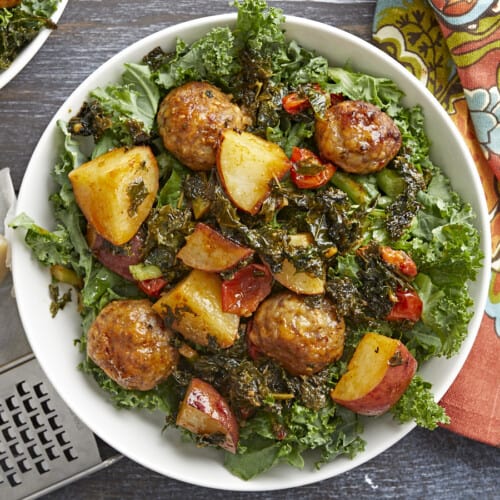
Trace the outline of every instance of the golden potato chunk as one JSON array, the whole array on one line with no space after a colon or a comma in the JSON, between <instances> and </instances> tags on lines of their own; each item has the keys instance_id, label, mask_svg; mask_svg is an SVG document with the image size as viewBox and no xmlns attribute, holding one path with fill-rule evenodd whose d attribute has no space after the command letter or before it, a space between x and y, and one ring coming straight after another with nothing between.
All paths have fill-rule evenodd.
<instances>
[{"instance_id":1,"label":"golden potato chunk","mask_svg":"<svg viewBox=\"0 0 500 500\"><path fill-rule=\"evenodd\" d=\"M177 258L181 259L186 265L196 269L212 272L219 272L230 269L235 266L242 260L249 257L253 254L253 250L230 240L211 227L202 223L198 223L195 228L194 232L186 238L186 243L177 254Z\"/></svg>"},{"instance_id":2,"label":"golden potato chunk","mask_svg":"<svg viewBox=\"0 0 500 500\"><path fill-rule=\"evenodd\" d=\"M324 271L322 276L317 276L305 271L299 271L291 260L284 259L281 270L273 274L274 278L285 287L294 292L299 294L310 295L322 294L325 290L325 285L326 273ZM289 236L289 242L291 246L298 248L306 248L313 243L313 236L309 233L300 233Z\"/></svg>"},{"instance_id":3,"label":"golden potato chunk","mask_svg":"<svg viewBox=\"0 0 500 500\"><path fill-rule=\"evenodd\" d=\"M370 332L365 334L359 343L348 365L345 373L331 392L332 399L339 404L357 413L372 416L379 415L385 412L398 401L410 383L417 369L417 361L404 345L398 340L376 333Z\"/></svg>"},{"instance_id":4,"label":"golden potato chunk","mask_svg":"<svg viewBox=\"0 0 500 500\"><path fill-rule=\"evenodd\" d=\"M190 274L158 300L153 307L162 317L167 317L172 320L172 327L180 333L187 339L199 345L208 346L210 337L214 338L218 345L223 348L230 347L238 337L239 315L223 312L221 298L221 280L217 274L199 270L193 270Z\"/></svg>"},{"instance_id":5,"label":"golden potato chunk","mask_svg":"<svg viewBox=\"0 0 500 500\"><path fill-rule=\"evenodd\" d=\"M284 151L278 145L247 132L239 133L233 130L226 129L221 134L220 143L217 154L217 168L220 179L225 191L236 207L253 215L258 212L263 202L269 195L271 191L271 183L273 179L279 180L289 171L291 164Z\"/></svg>"},{"instance_id":6,"label":"golden potato chunk","mask_svg":"<svg viewBox=\"0 0 500 500\"><path fill-rule=\"evenodd\" d=\"M154 203L158 189L159 179L159 172L156 159L149 146L137 146L130 148L124 147L110 151L84 164L70 172L68 176L71 182L77 203L87 220L101 236L115 245L122 245L132 239L148 215Z\"/></svg>"}]
</instances>

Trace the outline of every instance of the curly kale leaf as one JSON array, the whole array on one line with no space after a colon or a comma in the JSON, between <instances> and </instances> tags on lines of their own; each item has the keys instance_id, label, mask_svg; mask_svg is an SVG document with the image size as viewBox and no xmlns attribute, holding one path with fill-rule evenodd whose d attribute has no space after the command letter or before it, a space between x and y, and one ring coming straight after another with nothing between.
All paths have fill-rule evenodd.
<instances>
[{"instance_id":1,"label":"curly kale leaf","mask_svg":"<svg viewBox=\"0 0 500 500\"><path fill-rule=\"evenodd\" d=\"M147 226L147 235L145 249L146 258L143 263L155 265L161 269L164 277L169 281L173 282L186 273L186 268L176 257L177 253L185 242L185 238L193 231L194 227L191 211L187 209L177 209L168 204L153 210L146 222Z\"/></svg>"},{"instance_id":2,"label":"curly kale leaf","mask_svg":"<svg viewBox=\"0 0 500 500\"><path fill-rule=\"evenodd\" d=\"M413 421L419 426L433 431L440 424L449 424L450 420L445 411L439 404L435 402L434 397L431 391L431 384L425 381L418 375L413 377L412 381L400 399L390 410L394 418L401 423Z\"/></svg>"},{"instance_id":3,"label":"curly kale leaf","mask_svg":"<svg viewBox=\"0 0 500 500\"><path fill-rule=\"evenodd\" d=\"M328 77L333 83L328 84L328 90L332 93L341 94L353 100L361 100L373 103L389 114L391 116L395 116L402 108L400 101L404 94L397 86L394 82L386 78L382 78L354 72L347 68L332 67L328 69Z\"/></svg>"},{"instance_id":4,"label":"curly kale leaf","mask_svg":"<svg viewBox=\"0 0 500 500\"><path fill-rule=\"evenodd\" d=\"M57 264L72 268L81 276L90 274L92 267L92 260L84 234L86 222L77 204L67 174L86 160L78 145L68 133L64 122L58 122L58 128L63 134L62 151L52 172L52 177L59 189L49 198L52 204L57 227L52 231L42 228L26 215L21 215L11 222L10 226L26 229L26 242L41 263L47 266Z\"/></svg>"},{"instance_id":5,"label":"curly kale leaf","mask_svg":"<svg viewBox=\"0 0 500 500\"><path fill-rule=\"evenodd\" d=\"M239 446L237 455L225 453L225 466L234 474L246 481L282 462L300 469L304 467L303 453L308 450L317 450L321 457L316 463L317 468L340 455L345 455L351 458L364 449L364 442L359 436L362 431L362 425L355 414L330 403L319 410L309 409L299 403L291 405L290 411L282 415L272 414L261 411L250 420L241 429Z\"/></svg>"},{"instance_id":6,"label":"curly kale leaf","mask_svg":"<svg viewBox=\"0 0 500 500\"><path fill-rule=\"evenodd\" d=\"M176 396L176 392L173 388L171 379L156 386L152 389L147 391L129 390L122 387L112 380L94 363L87 357L78 367L85 373L91 375L100 387L107 392L112 402L117 408L126 409L146 409L151 411L160 410L168 416L177 409L180 400Z\"/></svg>"},{"instance_id":7,"label":"curly kale leaf","mask_svg":"<svg viewBox=\"0 0 500 500\"><path fill-rule=\"evenodd\" d=\"M236 56L234 36L230 29L226 27L219 27L213 29L206 35L190 45L181 40L177 40L175 51L171 53L164 53L158 48L145 57L145 61L152 69L154 81L165 91L183 84L189 81L209 81L223 88L227 88L230 79L239 69L239 64Z\"/></svg>"},{"instance_id":8,"label":"curly kale leaf","mask_svg":"<svg viewBox=\"0 0 500 500\"><path fill-rule=\"evenodd\" d=\"M270 61L275 68L279 70L281 66L282 60L286 60L285 48L287 44L282 26L284 19L281 9L273 8L269 8L264 0L244 0L240 2L236 0L233 4L238 10L236 27L234 31L236 46L239 51L245 50L257 58Z\"/></svg>"},{"instance_id":9,"label":"curly kale leaf","mask_svg":"<svg viewBox=\"0 0 500 500\"><path fill-rule=\"evenodd\" d=\"M68 232L64 226L59 226L53 231L49 231L36 224L32 218L23 213L12 220L8 225L14 229L26 229L25 242L30 248L36 258L42 265L49 266L57 264L64 266L69 266L78 260L78 255L75 251L70 239Z\"/></svg>"},{"instance_id":10,"label":"curly kale leaf","mask_svg":"<svg viewBox=\"0 0 500 500\"><path fill-rule=\"evenodd\" d=\"M416 332L408 340L409 347L416 352L417 356L426 359L431 356L443 355L449 357L456 353L467 333L468 324L472 316L472 301L467 290L467 281L475 279L483 257L480 248L480 240L478 232L472 224L474 217L470 206L462 203L457 194L451 190L449 180L436 170L426 192L420 192L418 198L422 206L409 232L410 238L399 243L401 248L407 251L417 263L419 274L415 281L415 286L424 304L422 322L416 325Z\"/></svg>"}]
</instances>

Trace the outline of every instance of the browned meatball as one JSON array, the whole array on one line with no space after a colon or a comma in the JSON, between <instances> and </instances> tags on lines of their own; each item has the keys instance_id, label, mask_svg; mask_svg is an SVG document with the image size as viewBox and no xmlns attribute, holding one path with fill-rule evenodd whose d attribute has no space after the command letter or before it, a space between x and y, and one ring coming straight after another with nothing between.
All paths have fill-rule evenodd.
<instances>
[{"instance_id":1,"label":"browned meatball","mask_svg":"<svg viewBox=\"0 0 500 500\"><path fill-rule=\"evenodd\" d=\"M327 298L323 299L318 307L312 307L307 304L303 297L289 292L283 292L266 299L258 308L248 331L249 341L261 352L274 359L292 375L311 375L321 370L334 361L340 358L343 352L344 343L345 325L343 319L338 317L335 307Z\"/></svg>"},{"instance_id":2,"label":"browned meatball","mask_svg":"<svg viewBox=\"0 0 500 500\"><path fill-rule=\"evenodd\" d=\"M103 308L91 326L87 336L87 352L89 356L107 375L121 386L127 389L149 390L168 377L176 366L178 359L178 351L170 345L173 334L166 328L162 319L152 308L151 303L145 299L140 300L117 300L110 303Z\"/></svg>"},{"instance_id":3,"label":"browned meatball","mask_svg":"<svg viewBox=\"0 0 500 500\"><path fill-rule=\"evenodd\" d=\"M194 170L210 170L216 163L216 149L219 133L224 128L243 129L250 123L239 107L231 102L229 96L220 91L217 87L205 82L189 82L171 91L161 103L158 115L159 131L165 147L184 164Z\"/></svg>"},{"instance_id":4,"label":"browned meatball","mask_svg":"<svg viewBox=\"0 0 500 500\"><path fill-rule=\"evenodd\" d=\"M352 101L346 100L334 105L327 109L324 118L316 120L315 139L322 157L334 163L347 172L358 174L367 174L379 171L396 155L401 146L401 134L397 126L389 116L374 105L363 101Z\"/></svg>"}]
</instances>

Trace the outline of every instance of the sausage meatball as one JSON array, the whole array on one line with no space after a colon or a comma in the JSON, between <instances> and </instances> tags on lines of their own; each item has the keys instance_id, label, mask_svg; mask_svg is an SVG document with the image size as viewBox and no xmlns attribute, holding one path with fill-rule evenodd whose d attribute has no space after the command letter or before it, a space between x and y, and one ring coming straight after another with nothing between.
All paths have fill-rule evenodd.
<instances>
[{"instance_id":1,"label":"sausage meatball","mask_svg":"<svg viewBox=\"0 0 500 500\"><path fill-rule=\"evenodd\" d=\"M375 105L362 101L352 101L346 100L334 105L327 109L324 118L316 120L315 139L322 157L334 163L347 172L358 174L367 174L379 171L396 155L400 148L402 140L400 131L392 119Z\"/></svg>"},{"instance_id":2,"label":"sausage meatball","mask_svg":"<svg viewBox=\"0 0 500 500\"><path fill-rule=\"evenodd\" d=\"M89 330L87 337L87 352L90 358L113 380L126 389L149 390L167 378L173 372L178 360L178 352L171 344L173 334L165 325L160 316L153 310L150 302L144 298L140 300L116 300L105 306L94 321Z\"/></svg>"},{"instance_id":3,"label":"sausage meatball","mask_svg":"<svg viewBox=\"0 0 500 500\"><path fill-rule=\"evenodd\" d=\"M185 165L194 170L210 170L216 163L216 148L220 130L226 128L239 129L243 130L250 122L237 105L231 103L229 96L220 91L217 87L205 82L189 82L173 90L165 97L160 106L158 116L159 131L166 149Z\"/></svg>"},{"instance_id":4,"label":"sausage meatball","mask_svg":"<svg viewBox=\"0 0 500 500\"><path fill-rule=\"evenodd\" d=\"M339 317L333 304L327 299L323 299L318 307L310 307L303 297L289 292L283 292L269 298L262 302L255 314L248 331L250 344L267 356L274 359L292 375L311 375L321 370L334 361L340 358L343 352L345 331L345 325L343 319Z\"/></svg>"}]
</instances>

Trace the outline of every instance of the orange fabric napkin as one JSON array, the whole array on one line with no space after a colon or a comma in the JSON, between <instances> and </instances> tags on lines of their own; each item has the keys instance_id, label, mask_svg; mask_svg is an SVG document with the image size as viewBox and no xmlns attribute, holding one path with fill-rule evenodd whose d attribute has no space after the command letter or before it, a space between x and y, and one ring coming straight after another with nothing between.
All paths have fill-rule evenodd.
<instances>
[{"instance_id":1,"label":"orange fabric napkin","mask_svg":"<svg viewBox=\"0 0 500 500\"><path fill-rule=\"evenodd\" d=\"M492 243L493 247L492 276L488 302L478 335L469 357L454 383L440 402L451 418L451 423L445 427L464 436L496 446L500 444L500 180L500 0L417 0L410 2L403 0L378 0L373 29L374 40L380 47L402 63L422 81L443 105L461 132L470 149L482 181L491 218Z\"/></svg>"}]
</instances>

